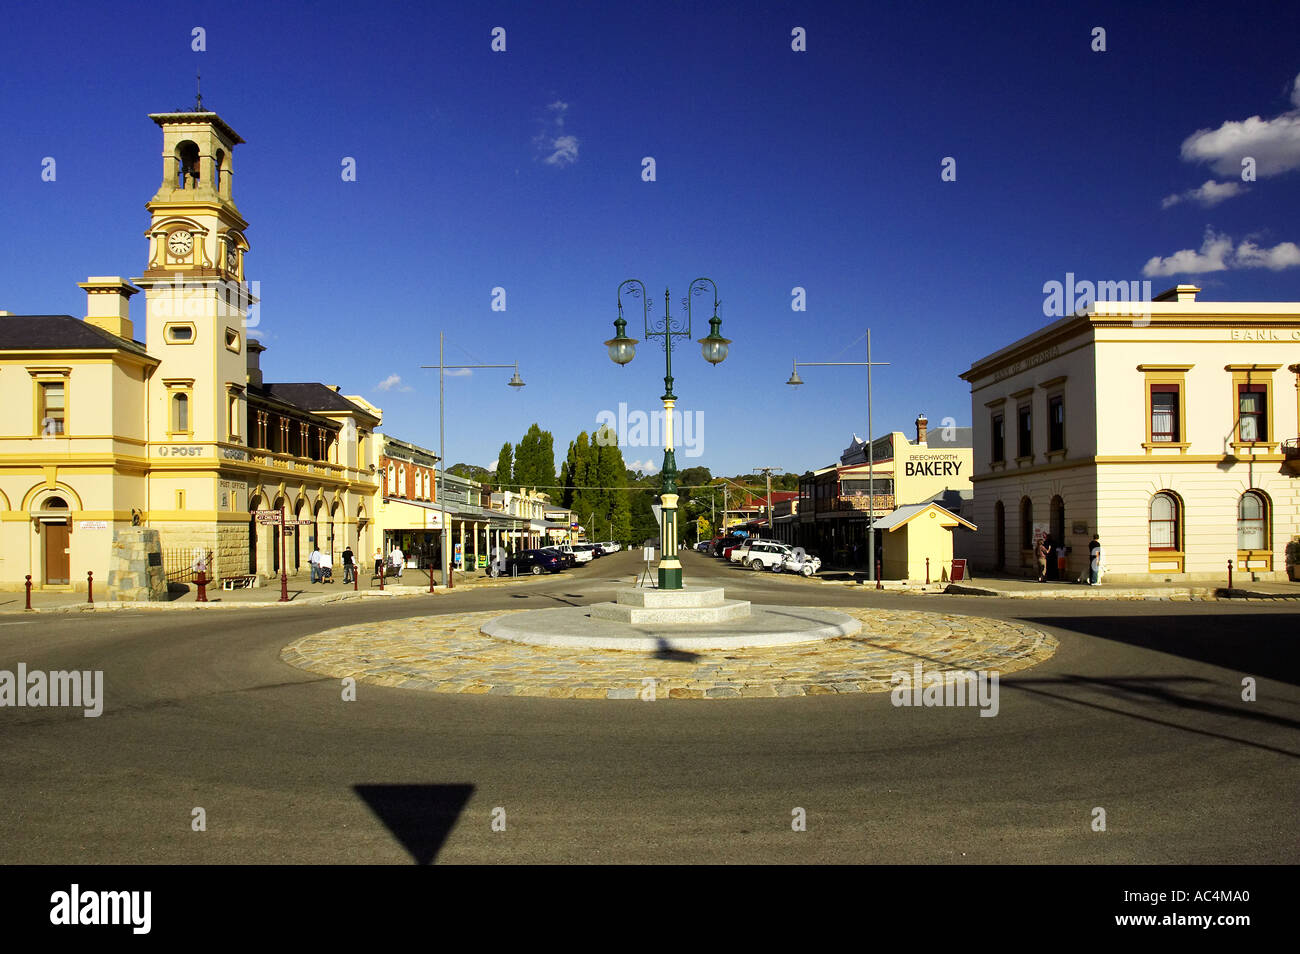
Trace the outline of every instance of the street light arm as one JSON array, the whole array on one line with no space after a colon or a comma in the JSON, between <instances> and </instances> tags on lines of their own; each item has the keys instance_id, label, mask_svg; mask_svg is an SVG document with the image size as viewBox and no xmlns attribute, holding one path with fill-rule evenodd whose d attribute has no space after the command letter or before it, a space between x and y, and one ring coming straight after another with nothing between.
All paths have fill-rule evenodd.
<instances>
[{"instance_id":1,"label":"street light arm","mask_svg":"<svg viewBox=\"0 0 1300 954\"><path fill-rule=\"evenodd\" d=\"M628 291L634 297L641 297L643 304L643 321L647 337L650 333L650 321L649 317L650 299L648 292L644 283L638 279L628 279L619 284L617 293L619 318L622 318L622 312L623 308L621 298L622 291L625 286L635 286Z\"/></svg>"}]
</instances>

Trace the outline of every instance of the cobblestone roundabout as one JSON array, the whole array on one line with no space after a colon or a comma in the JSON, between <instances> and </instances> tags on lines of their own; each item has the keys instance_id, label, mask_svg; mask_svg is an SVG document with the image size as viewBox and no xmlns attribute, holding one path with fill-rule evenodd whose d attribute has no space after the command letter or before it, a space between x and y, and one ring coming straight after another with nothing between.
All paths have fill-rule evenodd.
<instances>
[{"instance_id":1,"label":"cobblestone roundabout","mask_svg":"<svg viewBox=\"0 0 1300 954\"><path fill-rule=\"evenodd\" d=\"M504 615L500 611L423 617L342 627L301 638L285 648L280 657L289 664L314 673L383 686L449 693L588 699L638 699L651 684L656 698L724 699L889 691L892 672L909 671L920 661L924 671L995 670L1003 674L1027 668L1052 657L1058 644L1054 637L1014 622L927 612L839 609L863 621L863 630L854 636L782 648L668 654L668 659L641 652L589 650L531 646L500 641L479 632L483 623Z\"/></svg>"}]
</instances>

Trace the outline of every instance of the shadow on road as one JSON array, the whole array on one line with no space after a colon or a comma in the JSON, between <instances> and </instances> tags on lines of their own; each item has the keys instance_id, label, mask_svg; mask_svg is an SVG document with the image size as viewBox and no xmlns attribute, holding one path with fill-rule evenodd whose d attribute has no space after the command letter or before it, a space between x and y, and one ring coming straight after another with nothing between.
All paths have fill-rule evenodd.
<instances>
[{"instance_id":1,"label":"shadow on road","mask_svg":"<svg viewBox=\"0 0 1300 954\"><path fill-rule=\"evenodd\" d=\"M358 784L353 788L375 815L404 847L418 865L431 865L474 791L474 786L467 784Z\"/></svg>"},{"instance_id":2,"label":"shadow on road","mask_svg":"<svg viewBox=\"0 0 1300 954\"><path fill-rule=\"evenodd\" d=\"M1043 625L1165 653L1224 668L1246 675L1300 685L1300 644L1295 637L1300 630L1300 613L1208 614L1194 616L1025 617L1020 620L1029 625Z\"/></svg>"}]
</instances>

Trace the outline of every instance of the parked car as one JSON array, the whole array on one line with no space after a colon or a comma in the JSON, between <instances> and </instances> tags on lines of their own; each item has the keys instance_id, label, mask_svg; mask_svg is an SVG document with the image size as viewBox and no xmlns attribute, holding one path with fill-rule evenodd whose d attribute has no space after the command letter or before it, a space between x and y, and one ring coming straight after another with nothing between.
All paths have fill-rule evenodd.
<instances>
[{"instance_id":1,"label":"parked car","mask_svg":"<svg viewBox=\"0 0 1300 954\"><path fill-rule=\"evenodd\" d=\"M562 552L566 552L572 555L576 564L584 564L589 562L594 558L594 554L591 545L587 544L577 544L571 545L565 544L556 548Z\"/></svg>"},{"instance_id":2,"label":"parked car","mask_svg":"<svg viewBox=\"0 0 1300 954\"><path fill-rule=\"evenodd\" d=\"M552 553L560 557L563 568L572 568L576 563L576 559L571 551L567 552L559 546L539 548L543 551L541 552Z\"/></svg>"},{"instance_id":3,"label":"parked car","mask_svg":"<svg viewBox=\"0 0 1300 954\"><path fill-rule=\"evenodd\" d=\"M729 547L724 550L724 557L734 563L743 563L744 554L752 544L759 541L752 538L741 538Z\"/></svg>"},{"instance_id":4,"label":"parked car","mask_svg":"<svg viewBox=\"0 0 1300 954\"><path fill-rule=\"evenodd\" d=\"M601 549L602 555L606 555L618 552L621 550L621 545L613 541L604 541L595 545Z\"/></svg>"},{"instance_id":5,"label":"parked car","mask_svg":"<svg viewBox=\"0 0 1300 954\"><path fill-rule=\"evenodd\" d=\"M770 569L778 572L786 558L792 554L793 550L789 545L772 541L757 541L746 550L744 556L740 562L751 569L756 570Z\"/></svg>"},{"instance_id":6,"label":"parked car","mask_svg":"<svg viewBox=\"0 0 1300 954\"><path fill-rule=\"evenodd\" d=\"M809 578L821 569L821 561L816 555L804 553L800 559L792 550L777 569L784 572L797 573Z\"/></svg>"},{"instance_id":7,"label":"parked car","mask_svg":"<svg viewBox=\"0 0 1300 954\"><path fill-rule=\"evenodd\" d=\"M540 575L544 572L560 572L563 568L563 561L558 554L535 549L521 551L508 557L505 566L505 576L526 574Z\"/></svg>"}]
</instances>

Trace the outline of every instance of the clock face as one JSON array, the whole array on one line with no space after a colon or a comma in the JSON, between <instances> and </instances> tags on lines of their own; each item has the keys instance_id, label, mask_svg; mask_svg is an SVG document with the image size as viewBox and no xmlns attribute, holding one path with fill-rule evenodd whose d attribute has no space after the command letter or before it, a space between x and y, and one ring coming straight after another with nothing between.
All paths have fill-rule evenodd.
<instances>
[{"instance_id":1,"label":"clock face","mask_svg":"<svg viewBox=\"0 0 1300 954\"><path fill-rule=\"evenodd\" d=\"M168 241L168 247L173 255L180 256L188 254L193 249L193 236L189 231L179 230L170 235Z\"/></svg>"}]
</instances>

